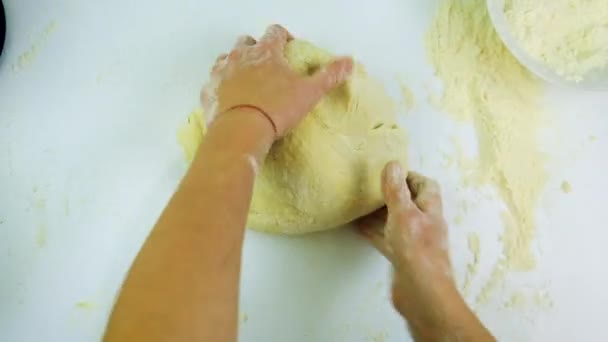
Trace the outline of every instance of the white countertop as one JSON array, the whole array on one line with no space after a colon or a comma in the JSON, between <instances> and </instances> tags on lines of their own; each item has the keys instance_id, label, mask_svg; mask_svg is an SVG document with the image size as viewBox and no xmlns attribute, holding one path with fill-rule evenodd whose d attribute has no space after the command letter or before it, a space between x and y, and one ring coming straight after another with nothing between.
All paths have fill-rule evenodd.
<instances>
[{"instance_id":1,"label":"white countertop","mask_svg":"<svg viewBox=\"0 0 608 342\"><path fill-rule=\"evenodd\" d=\"M608 275L603 264L608 255L608 210L604 206L608 185L608 94L549 88L545 106L551 115L543 133L550 177L539 206L538 231L534 246L539 265L533 272L510 274L485 304L474 300L501 251L500 235L503 229L498 208L483 203L468 209L462 223L455 223L459 204L476 190L463 188L458 167L445 167L445 154L454 153L452 135L473 136L472 129L427 104L428 87L435 82L431 65L426 60L423 38L438 2L413 0L341 1L152 1L4 0L8 17L8 43L0 60L0 341L92 341L100 338L114 297L131 262L186 168L174 133L190 111L198 105L198 92L215 57L230 47L239 33L261 34L268 23L281 22L297 35L340 54L353 54L383 81L399 101L398 78L404 80L415 94L417 106L402 120L411 137L412 167L438 179L443 185L454 269L460 286L472 256L467 247L467 234L475 230L481 237L480 265L467 299L498 338L509 341L608 340L605 319L608 315ZM408 336L404 323L391 307L388 297L390 267L376 252L348 229L298 238L247 233L243 260L240 340L246 341L404 341ZM572 184L572 193L564 194L559 188L563 180Z\"/></svg>"}]
</instances>

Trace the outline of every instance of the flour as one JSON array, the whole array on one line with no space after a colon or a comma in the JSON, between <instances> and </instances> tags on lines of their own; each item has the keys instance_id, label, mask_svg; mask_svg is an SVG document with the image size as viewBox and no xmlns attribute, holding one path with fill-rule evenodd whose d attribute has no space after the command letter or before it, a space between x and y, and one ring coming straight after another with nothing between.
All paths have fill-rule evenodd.
<instances>
[{"instance_id":1,"label":"flour","mask_svg":"<svg viewBox=\"0 0 608 342\"><path fill-rule=\"evenodd\" d=\"M465 274L465 278L462 290L465 297L468 296L472 279L477 273L479 267L480 259L480 238L478 234L474 232L468 234L467 238L467 242L468 248L471 253L472 257L472 261L467 265L467 270Z\"/></svg>"},{"instance_id":2,"label":"flour","mask_svg":"<svg viewBox=\"0 0 608 342\"><path fill-rule=\"evenodd\" d=\"M30 66L34 62L42 48L45 46L50 35L56 30L57 26L56 21L51 21L40 35L29 48L29 49L20 54L15 64L13 64L12 69L15 73L16 72L20 71Z\"/></svg>"},{"instance_id":3,"label":"flour","mask_svg":"<svg viewBox=\"0 0 608 342\"><path fill-rule=\"evenodd\" d=\"M570 193L572 192L572 188L571 184L567 181L563 181L561 185L561 189L565 194Z\"/></svg>"},{"instance_id":4,"label":"flour","mask_svg":"<svg viewBox=\"0 0 608 342\"><path fill-rule=\"evenodd\" d=\"M251 168L255 177L259 172L259 165L256 158L252 155L245 155L245 158L247 162Z\"/></svg>"},{"instance_id":5,"label":"flour","mask_svg":"<svg viewBox=\"0 0 608 342\"><path fill-rule=\"evenodd\" d=\"M580 81L590 74L603 71L608 68L608 0L505 0L504 12L513 34L523 48L531 57L545 65L561 76L572 81Z\"/></svg>"},{"instance_id":6,"label":"flour","mask_svg":"<svg viewBox=\"0 0 608 342\"><path fill-rule=\"evenodd\" d=\"M468 184L478 185L491 184L496 188L506 207L503 216L505 220L505 229L501 239L503 244L503 256L495 267L490 278L477 297L479 303L486 301L490 294L501 282L507 272L512 270L525 271L535 268L535 260L532 250L532 243L536 230L536 206L546 181L546 176L543 157L538 148L538 139L543 117L539 104L543 91L542 84L521 65L507 50L497 35L489 18L484 0L443 0L427 37L427 50L438 76L444 83L444 93L436 99L436 104L443 110L462 120L471 120L475 128L478 141L478 160L472 163L473 169Z\"/></svg>"},{"instance_id":7,"label":"flour","mask_svg":"<svg viewBox=\"0 0 608 342\"><path fill-rule=\"evenodd\" d=\"M527 299L525 295L523 293L518 291L518 292L513 293L509 299L504 303L504 307L510 309L516 310L520 310L525 308L527 304Z\"/></svg>"},{"instance_id":8,"label":"flour","mask_svg":"<svg viewBox=\"0 0 608 342\"><path fill-rule=\"evenodd\" d=\"M403 98L403 102L404 108L408 113L414 108L415 102L415 98L413 93L409 87L403 82L399 82L400 87Z\"/></svg>"}]
</instances>

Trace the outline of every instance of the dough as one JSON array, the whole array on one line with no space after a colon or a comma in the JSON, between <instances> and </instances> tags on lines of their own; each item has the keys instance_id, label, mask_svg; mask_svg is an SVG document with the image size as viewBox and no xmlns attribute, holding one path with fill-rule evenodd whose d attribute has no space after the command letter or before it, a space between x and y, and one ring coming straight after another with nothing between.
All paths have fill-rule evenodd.
<instances>
[{"instance_id":1,"label":"dough","mask_svg":"<svg viewBox=\"0 0 608 342\"><path fill-rule=\"evenodd\" d=\"M321 101L296 129L273 145L256 181L247 225L254 230L276 233L298 234L330 229L347 223L380 208L383 204L381 189L381 171L389 160L399 160L406 168L406 135L396 122L397 117L391 98L385 93L381 84L368 76L361 65L356 65L353 76L347 83L333 91ZM301 75L309 75L333 60L331 54L303 40L293 40L286 46L285 55L292 69ZM188 126L181 131L179 136L187 157L191 158L202 137L202 112L194 112L190 117Z\"/></svg>"}]
</instances>

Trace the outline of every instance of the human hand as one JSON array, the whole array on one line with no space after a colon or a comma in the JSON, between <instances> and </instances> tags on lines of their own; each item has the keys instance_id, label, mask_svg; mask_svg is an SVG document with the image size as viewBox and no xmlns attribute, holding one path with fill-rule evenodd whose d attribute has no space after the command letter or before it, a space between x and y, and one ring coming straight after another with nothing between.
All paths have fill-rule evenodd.
<instances>
[{"instance_id":1,"label":"human hand","mask_svg":"<svg viewBox=\"0 0 608 342\"><path fill-rule=\"evenodd\" d=\"M291 70L283 53L285 46L293 37L286 29L278 25L271 25L259 42L250 36L244 36L239 39L231 52L218 58L211 72L210 82L202 89L201 100L210 122L217 116L236 108L252 108L267 117L275 130L275 138L283 136L298 124L325 94L346 80L352 72L354 62L348 57L339 58L329 65L311 76L301 77Z\"/></svg>"},{"instance_id":2,"label":"human hand","mask_svg":"<svg viewBox=\"0 0 608 342\"><path fill-rule=\"evenodd\" d=\"M394 266L394 272L392 293L394 306L405 316L415 310L419 315L422 310L428 310L447 298L444 297L458 294L454 284L447 246L447 229L443 214L439 185L434 181L411 171L407 177L399 163L394 161L387 164L382 174L382 189L387 207L359 220L355 224L359 230Z\"/></svg>"}]
</instances>

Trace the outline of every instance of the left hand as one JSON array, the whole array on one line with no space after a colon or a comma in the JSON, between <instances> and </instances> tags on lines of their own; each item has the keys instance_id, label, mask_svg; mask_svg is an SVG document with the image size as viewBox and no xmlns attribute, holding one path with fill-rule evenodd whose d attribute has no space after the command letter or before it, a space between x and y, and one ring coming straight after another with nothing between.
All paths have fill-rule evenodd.
<instances>
[{"instance_id":1,"label":"left hand","mask_svg":"<svg viewBox=\"0 0 608 342\"><path fill-rule=\"evenodd\" d=\"M414 316L434 307L447 297L452 297L457 293L448 252L447 226L443 216L443 208L439 185L433 180L413 172L406 175L399 162L391 162L385 167L382 178L382 188L387 207L356 221L355 224L359 230L394 266L393 288L392 292L394 305L404 315Z\"/></svg>"},{"instance_id":2,"label":"left hand","mask_svg":"<svg viewBox=\"0 0 608 342\"><path fill-rule=\"evenodd\" d=\"M271 25L259 42L250 36L244 36L239 39L231 52L218 58L212 70L210 82L204 87L201 96L203 107L211 121L217 116L239 107L253 108L268 118L275 131L275 138L279 138L295 127L326 93L346 80L352 72L353 62L351 58L339 58L312 76L300 76L290 69L283 52L287 42L293 39L290 33L284 28L278 25Z\"/></svg>"}]
</instances>

